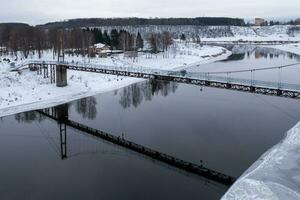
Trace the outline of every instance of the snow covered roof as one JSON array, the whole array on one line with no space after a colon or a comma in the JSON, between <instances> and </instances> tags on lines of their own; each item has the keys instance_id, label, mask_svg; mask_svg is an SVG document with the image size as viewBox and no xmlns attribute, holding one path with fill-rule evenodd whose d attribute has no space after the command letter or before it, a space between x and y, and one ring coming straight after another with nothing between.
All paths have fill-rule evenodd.
<instances>
[{"instance_id":1,"label":"snow covered roof","mask_svg":"<svg viewBox=\"0 0 300 200\"><path fill-rule=\"evenodd\" d=\"M96 48L103 48L107 45L100 43L98 43L93 46Z\"/></svg>"}]
</instances>

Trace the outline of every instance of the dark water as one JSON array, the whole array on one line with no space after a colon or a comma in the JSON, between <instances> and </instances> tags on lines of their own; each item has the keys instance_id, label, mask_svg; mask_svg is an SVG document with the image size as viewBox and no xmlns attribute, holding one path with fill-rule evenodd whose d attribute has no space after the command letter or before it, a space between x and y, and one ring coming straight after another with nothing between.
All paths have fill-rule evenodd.
<instances>
[{"instance_id":1,"label":"dark water","mask_svg":"<svg viewBox=\"0 0 300 200\"><path fill-rule=\"evenodd\" d=\"M281 140L287 131L300 120L300 101L296 100L252 94L166 82L149 81L132 85L119 90L72 102L68 104L69 114L70 119L117 136L122 136L131 141L197 164L202 163L207 167L235 177L239 176L266 151ZM40 115L36 112L28 112L0 119L0 199L135 199L219 199L229 188L163 164L73 129L67 127L66 159L62 159L60 131L58 123Z\"/></svg>"}]
</instances>

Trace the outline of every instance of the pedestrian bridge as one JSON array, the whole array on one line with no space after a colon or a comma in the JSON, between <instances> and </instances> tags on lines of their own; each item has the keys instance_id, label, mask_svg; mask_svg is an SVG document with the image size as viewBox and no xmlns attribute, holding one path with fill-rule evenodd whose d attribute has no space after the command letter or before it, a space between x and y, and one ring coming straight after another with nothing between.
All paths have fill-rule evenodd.
<instances>
[{"instance_id":1,"label":"pedestrian bridge","mask_svg":"<svg viewBox=\"0 0 300 200\"><path fill-rule=\"evenodd\" d=\"M260 68L255 69L234 71L220 72L189 72L185 70L172 70L154 69L143 67L122 67L88 63L75 63L52 61L29 60L15 67L15 70L21 70L26 68L35 69L39 74L44 76L45 79L50 77L51 83L55 83L59 87L67 86L67 70L71 70L95 73L109 74L112 75L132 77L137 78L163 80L209 87L211 87L241 91L246 92L292 98L300 98L300 84L293 84L282 82L281 77L282 69L290 67L300 66L300 63L296 63L284 66ZM255 80L255 73L259 71L266 71L269 70L278 70L278 82L273 82L267 81ZM234 78L231 76L238 73L248 73L250 79Z\"/></svg>"}]
</instances>

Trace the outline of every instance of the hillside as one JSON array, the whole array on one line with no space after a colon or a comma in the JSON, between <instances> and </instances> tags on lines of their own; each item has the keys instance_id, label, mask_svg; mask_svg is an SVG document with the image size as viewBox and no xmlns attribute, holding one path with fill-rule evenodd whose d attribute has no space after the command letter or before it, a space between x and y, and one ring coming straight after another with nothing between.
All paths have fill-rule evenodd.
<instances>
[{"instance_id":1,"label":"hillside","mask_svg":"<svg viewBox=\"0 0 300 200\"><path fill-rule=\"evenodd\" d=\"M199 17L197 18L91 18L73 19L65 21L59 22L53 22L38 26L44 28L65 28L84 27L107 26L139 26L160 25L171 25L175 26L182 25L190 25L213 26L220 26L224 25L241 26L246 25L243 19L234 18L214 17Z\"/></svg>"},{"instance_id":2,"label":"hillside","mask_svg":"<svg viewBox=\"0 0 300 200\"><path fill-rule=\"evenodd\" d=\"M23 27L27 27L30 25L23 23L0 23L0 29L5 28L16 28Z\"/></svg>"},{"instance_id":3,"label":"hillside","mask_svg":"<svg viewBox=\"0 0 300 200\"><path fill-rule=\"evenodd\" d=\"M147 34L152 32L159 33L166 31L170 32L174 38L179 38L182 33L189 39L198 36L203 40L233 41L241 40L258 41L270 41L274 40L278 41L283 40L300 40L300 26L287 25L267 26L258 27L238 26L210 26L188 25L175 26L173 25L151 25L147 26L103 26L89 27L92 28L98 28L109 32L113 29L121 30L125 30L132 33L142 33L143 37L147 37Z\"/></svg>"}]
</instances>

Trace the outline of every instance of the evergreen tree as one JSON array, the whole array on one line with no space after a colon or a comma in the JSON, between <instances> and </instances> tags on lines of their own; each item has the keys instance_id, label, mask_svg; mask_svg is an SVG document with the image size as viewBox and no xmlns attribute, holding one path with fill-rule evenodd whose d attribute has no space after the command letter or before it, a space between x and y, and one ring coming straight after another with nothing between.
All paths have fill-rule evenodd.
<instances>
[{"instance_id":1,"label":"evergreen tree","mask_svg":"<svg viewBox=\"0 0 300 200\"><path fill-rule=\"evenodd\" d=\"M111 40L111 45L112 49L117 49L119 47L119 43L120 39L119 40L120 35L118 31L115 29L114 28L111 32L110 36Z\"/></svg>"},{"instance_id":2,"label":"evergreen tree","mask_svg":"<svg viewBox=\"0 0 300 200\"><path fill-rule=\"evenodd\" d=\"M144 47L144 41L140 33L138 31L138 34L136 40L136 45L138 49L143 49Z\"/></svg>"},{"instance_id":3,"label":"evergreen tree","mask_svg":"<svg viewBox=\"0 0 300 200\"><path fill-rule=\"evenodd\" d=\"M181 34L180 36L180 40L181 40L185 41L186 39L186 38L185 34Z\"/></svg>"},{"instance_id":4,"label":"evergreen tree","mask_svg":"<svg viewBox=\"0 0 300 200\"><path fill-rule=\"evenodd\" d=\"M107 31L105 29L103 36L103 43L109 46L111 46L111 39Z\"/></svg>"}]
</instances>

